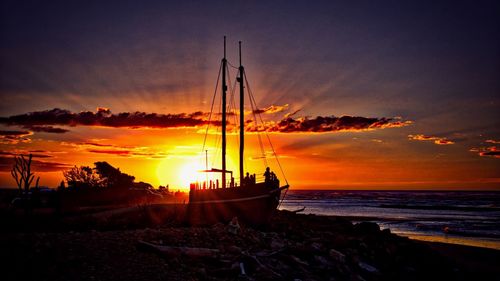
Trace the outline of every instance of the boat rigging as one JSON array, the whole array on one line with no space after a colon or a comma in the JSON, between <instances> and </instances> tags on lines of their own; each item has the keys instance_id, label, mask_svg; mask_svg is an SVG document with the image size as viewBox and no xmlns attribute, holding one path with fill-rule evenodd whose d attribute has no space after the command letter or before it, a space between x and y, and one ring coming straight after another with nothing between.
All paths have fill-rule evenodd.
<instances>
[{"instance_id":1,"label":"boat rigging","mask_svg":"<svg viewBox=\"0 0 500 281\"><path fill-rule=\"evenodd\" d=\"M236 217L253 224L260 224L265 223L271 214L278 206L282 189L287 190L289 186L267 132L265 133L286 184L281 187L278 177L269 169L261 137L257 130L257 134L266 169L263 181L256 178L255 174L245 176L244 163L245 139L244 101L245 97L245 88L247 88L255 126L259 123L256 103L250 88L242 62L241 40L239 44L239 64L237 76L235 83L239 83L239 164L239 186L235 179L232 171L227 170L226 156L227 144L227 120L229 105L234 105L234 94L235 86L231 88L231 96L230 103L227 102L227 80L230 80L228 64L233 67L226 58L226 38L224 35L224 53L219 71L204 139L202 151L206 152L206 169L200 172L209 173L221 173L221 182L220 186L218 179L214 182L208 180L202 183L198 182L190 184L189 209L191 218L200 222L211 222L231 219ZM221 91L222 108L221 133L222 138L221 169L213 168L209 169L207 152L205 148L214 107L219 81L221 77ZM230 174L230 182L227 181L227 174ZM264 122L259 114L260 122ZM231 111L231 115L237 115Z\"/></svg>"}]
</instances>

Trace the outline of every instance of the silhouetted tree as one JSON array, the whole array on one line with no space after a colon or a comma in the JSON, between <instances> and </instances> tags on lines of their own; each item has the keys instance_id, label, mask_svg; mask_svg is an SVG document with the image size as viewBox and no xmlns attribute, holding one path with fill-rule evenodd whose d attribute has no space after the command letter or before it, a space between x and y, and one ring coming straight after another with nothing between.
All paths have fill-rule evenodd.
<instances>
[{"instance_id":1,"label":"silhouetted tree","mask_svg":"<svg viewBox=\"0 0 500 281\"><path fill-rule=\"evenodd\" d=\"M143 190L153 189L153 186L151 184L140 181L141 182L135 183L133 183L133 187L139 189L145 189Z\"/></svg>"},{"instance_id":2,"label":"silhouetted tree","mask_svg":"<svg viewBox=\"0 0 500 281\"><path fill-rule=\"evenodd\" d=\"M95 171L95 170L87 166L81 166L79 167L75 166L69 170L63 171L63 175L67 182L69 188L79 188L98 187L102 186L102 181L99 176Z\"/></svg>"},{"instance_id":3,"label":"silhouetted tree","mask_svg":"<svg viewBox=\"0 0 500 281\"><path fill-rule=\"evenodd\" d=\"M94 162L95 170L102 180L104 185L108 187L125 188L132 187L134 183L135 177L121 172L118 168L115 168L106 162Z\"/></svg>"},{"instance_id":4,"label":"silhouetted tree","mask_svg":"<svg viewBox=\"0 0 500 281\"><path fill-rule=\"evenodd\" d=\"M91 168L87 166L74 167L68 170L63 172L63 174L68 184L68 188L79 188L98 187L121 188L130 188L132 187L146 189L151 189L152 187L150 184L141 182L139 183L134 183L135 177L122 172L117 168L115 168L106 162L102 161L103 162L94 162L95 168Z\"/></svg>"},{"instance_id":5,"label":"silhouetted tree","mask_svg":"<svg viewBox=\"0 0 500 281\"><path fill-rule=\"evenodd\" d=\"M15 180L18 187L20 193L22 194L23 192L27 194L29 192L31 184L34 178L34 174L32 171L31 173L32 154L30 154L27 160L23 155L15 157L15 163L11 171L11 175ZM38 186L40 177L37 177L35 188L38 189Z\"/></svg>"}]
</instances>

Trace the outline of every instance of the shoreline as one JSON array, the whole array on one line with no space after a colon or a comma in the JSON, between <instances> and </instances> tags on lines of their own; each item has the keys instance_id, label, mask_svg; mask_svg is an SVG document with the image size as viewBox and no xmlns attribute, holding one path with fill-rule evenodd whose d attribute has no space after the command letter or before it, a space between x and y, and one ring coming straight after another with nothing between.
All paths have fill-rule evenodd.
<instances>
[{"instance_id":1,"label":"shoreline","mask_svg":"<svg viewBox=\"0 0 500 281\"><path fill-rule=\"evenodd\" d=\"M464 237L445 237L434 235L405 234L403 233L393 232L396 234L403 237L407 237L412 240L428 242L433 243L433 242L438 243L453 245L472 247L488 249L500 251L500 241L495 240L479 239L470 238Z\"/></svg>"},{"instance_id":2,"label":"shoreline","mask_svg":"<svg viewBox=\"0 0 500 281\"><path fill-rule=\"evenodd\" d=\"M317 215L326 215L343 216L354 222L374 222L379 224L381 228L389 228L392 232L412 239L482 247L500 250L500 237L498 219L500 219L500 211L498 207L500 193L491 191L475 191L471 192L457 191L419 191L409 190L379 191L375 190L365 191L342 191L334 190L324 191L292 190L282 204L282 209L294 210L305 207L305 213L313 213Z\"/></svg>"},{"instance_id":3,"label":"shoreline","mask_svg":"<svg viewBox=\"0 0 500 281\"><path fill-rule=\"evenodd\" d=\"M483 248L487 249L500 250L500 239L495 239L487 237L473 237L449 235L445 234L441 235L400 231L390 227L386 227L386 222L397 221L400 219L383 219L373 216L346 216L328 215L309 213L305 213L305 215L311 214L321 216L331 217L349 220L354 223L365 222L371 222L376 223L383 229L387 228L393 233L399 236L408 238L417 241L436 242L453 245L459 245ZM286 208L281 210L287 210Z\"/></svg>"}]
</instances>

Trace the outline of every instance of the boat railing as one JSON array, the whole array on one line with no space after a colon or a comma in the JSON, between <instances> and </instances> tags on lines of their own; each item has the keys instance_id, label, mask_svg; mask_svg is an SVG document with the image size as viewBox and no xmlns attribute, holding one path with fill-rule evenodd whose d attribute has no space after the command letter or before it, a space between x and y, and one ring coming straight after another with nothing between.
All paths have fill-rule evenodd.
<instances>
[{"instance_id":1,"label":"boat railing","mask_svg":"<svg viewBox=\"0 0 500 281\"><path fill-rule=\"evenodd\" d=\"M240 187L240 181L239 177L237 178L233 178L229 181L227 181L225 186L222 185L219 180L197 181L190 184L190 190L206 190L226 188L236 188ZM262 176L253 175L243 181L245 186L249 186L257 184L266 182L266 178L262 174ZM279 181L276 177L275 181Z\"/></svg>"}]
</instances>

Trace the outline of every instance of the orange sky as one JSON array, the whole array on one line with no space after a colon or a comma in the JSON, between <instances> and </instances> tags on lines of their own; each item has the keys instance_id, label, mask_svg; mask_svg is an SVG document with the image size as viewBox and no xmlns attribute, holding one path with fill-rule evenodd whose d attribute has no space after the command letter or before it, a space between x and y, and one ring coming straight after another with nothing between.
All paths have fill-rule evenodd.
<instances>
[{"instance_id":1,"label":"orange sky","mask_svg":"<svg viewBox=\"0 0 500 281\"><path fill-rule=\"evenodd\" d=\"M357 132L313 133L269 134L276 149L287 179L293 188L340 189L498 189L500 183L497 174L497 159L480 156L455 145L437 145L431 142L415 141L407 139L407 131L411 131L411 126L399 128L391 128ZM72 165L92 165L97 161L106 161L124 172L135 176L137 181L145 181L156 187L160 184L182 189L187 188L190 180L201 176L193 171L205 168L205 153L201 151L205 131L201 128L150 129L106 128L100 127L78 127L65 134L65 140L53 140L45 138L51 134L39 133L32 136L29 142L13 144L2 144L2 151L25 153L32 150L35 155L35 160ZM266 169L263 160L257 159L261 154L256 134L247 134L245 165L250 172L260 175ZM228 167L237 174L237 154L236 134L228 136ZM63 178L61 171L37 172L41 178L40 185L56 187ZM220 168L220 151L214 156L215 135L209 135L207 145L209 152L209 168ZM1 186L11 186L15 185L8 172L0 173ZM271 156L268 160L271 167L284 180L275 161ZM424 155L418 150L422 147L432 151ZM265 149L270 152L270 147L265 143Z\"/></svg>"},{"instance_id":2,"label":"orange sky","mask_svg":"<svg viewBox=\"0 0 500 281\"><path fill-rule=\"evenodd\" d=\"M0 58L0 187L14 187L9 173L15 154L33 153L41 185L56 187L62 179L62 171L74 165L92 165L97 161L106 161L123 171L155 186L168 184L173 188L186 188L192 171L204 166L203 138L222 55L222 35L227 35L227 54L232 88L238 63L238 40L243 42L243 62L258 109L262 109L265 124L257 128L248 122L247 131L268 131L291 188L386 189L500 189L500 85L499 20L497 3L400 2L360 5L349 2L265 1L242 4L237 2L201 2L139 1L122 5L107 1L94 5L77 1L49 2L42 5L11 1L2 7ZM261 175L266 165L258 158L261 154L257 136L249 133L245 156L247 169ZM219 159L212 134L208 142L210 165L220 169ZM236 172L236 142L232 135L229 140L229 168ZM278 171L277 164L269 159L271 169Z\"/></svg>"}]
</instances>

